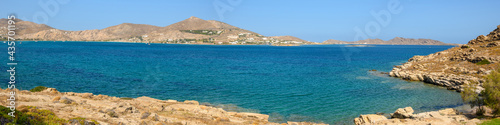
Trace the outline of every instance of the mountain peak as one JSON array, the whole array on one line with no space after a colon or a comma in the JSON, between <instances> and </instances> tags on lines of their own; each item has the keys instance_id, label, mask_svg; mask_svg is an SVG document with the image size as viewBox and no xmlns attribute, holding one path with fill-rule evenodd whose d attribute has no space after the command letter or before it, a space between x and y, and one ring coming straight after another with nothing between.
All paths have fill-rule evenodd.
<instances>
[{"instance_id":1,"label":"mountain peak","mask_svg":"<svg viewBox=\"0 0 500 125\"><path fill-rule=\"evenodd\" d=\"M165 27L166 29L177 30L202 30L213 29L217 28L209 21L204 20L197 17L192 16L189 18L184 20L173 24Z\"/></svg>"},{"instance_id":2,"label":"mountain peak","mask_svg":"<svg viewBox=\"0 0 500 125\"><path fill-rule=\"evenodd\" d=\"M202 19L194 16L190 16L192 17L188 18L190 20L194 20L192 19L197 20L204 20Z\"/></svg>"}]
</instances>

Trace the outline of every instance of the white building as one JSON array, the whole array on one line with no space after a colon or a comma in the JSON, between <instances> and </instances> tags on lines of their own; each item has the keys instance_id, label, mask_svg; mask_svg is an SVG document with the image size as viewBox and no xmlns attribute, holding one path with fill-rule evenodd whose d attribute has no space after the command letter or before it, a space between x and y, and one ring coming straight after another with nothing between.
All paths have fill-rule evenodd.
<instances>
[{"instance_id":1,"label":"white building","mask_svg":"<svg viewBox=\"0 0 500 125\"><path fill-rule=\"evenodd\" d=\"M228 39L237 39L239 37L237 36L231 35L226 37L228 37Z\"/></svg>"}]
</instances>

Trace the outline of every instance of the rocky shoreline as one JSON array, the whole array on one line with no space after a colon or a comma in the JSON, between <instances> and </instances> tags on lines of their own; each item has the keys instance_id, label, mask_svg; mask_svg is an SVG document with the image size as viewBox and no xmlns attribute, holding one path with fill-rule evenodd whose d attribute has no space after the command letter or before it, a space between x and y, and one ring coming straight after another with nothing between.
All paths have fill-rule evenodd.
<instances>
[{"instance_id":1,"label":"rocky shoreline","mask_svg":"<svg viewBox=\"0 0 500 125\"><path fill-rule=\"evenodd\" d=\"M474 83L479 83L475 90L478 93L484 89L482 86L484 76L488 75L491 71L500 68L500 24L497 28L486 36L481 35L474 39L468 42L468 44L452 48L425 56L415 56L409 59L406 63L394 67L388 74L392 77L396 77L411 81L419 81L445 87L450 90L455 90L459 92L463 91L465 86ZM401 108L392 113L390 119L382 115L373 114L365 115L361 115L353 120L356 125L373 125L383 124L385 125L398 124L477 124L482 121L469 117L460 112L452 108L436 111L426 112L417 114L413 114L414 110L410 107Z\"/></svg>"},{"instance_id":2,"label":"rocky shoreline","mask_svg":"<svg viewBox=\"0 0 500 125\"><path fill-rule=\"evenodd\" d=\"M385 115L373 114L361 115L353 120L356 125L398 125L402 124L409 125L428 125L432 124L441 125L473 125L478 124L482 121L476 118L470 118L462 113L458 112L456 109L450 108L445 109L437 111L426 112L414 114L414 110L410 107L402 108L397 109L393 114L392 112L389 120Z\"/></svg>"},{"instance_id":3,"label":"rocky shoreline","mask_svg":"<svg viewBox=\"0 0 500 125\"><path fill-rule=\"evenodd\" d=\"M241 112L234 112L226 111L221 108L211 106L203 105L196 101L192 100L188 100L181 102L174 100L161 100L148 97L128 98L121 98L104 95L95 95L91 93L60 92L53 88L48 88L39 92L32 92L25 90L20 90L0 89L0 95L1 99L0 104L4 106L9 105L7 99L9 92L16 91L16 105L20 111L27 107L35 107L38 109L48 110L52 112L58 117L62 119L68 120L68 124L81 124L70 121L75 118L82 119L86 119L85 124L96 124L88 121L96 121L96 123L103 125L265 125L328 125L320 123L299 122L275 123L268 121L269 115L255 113Z\"/></svg>"},{"instance_id":4,"label":"rocky shoreline","mask_svg":"<svg viewBox=\"0 0 500 125\"><path fill-rule=\"evenodd\" d=\"M423 82L446 87L451 90L462 91L464 86L472 82L479 83L479 85L476 90L479 92L483 89L481 84L484 82L483 77L490 73L493 70L500 68L500 24L496 29L486 36L482 35L468 42L468 44L456 47L446 50L425 56L415 56L411 58L405 63L399 66L395 66L389 74L392 77L398 77L406 80L415 81L421 81Z\"/></svg>"}]
</instances>

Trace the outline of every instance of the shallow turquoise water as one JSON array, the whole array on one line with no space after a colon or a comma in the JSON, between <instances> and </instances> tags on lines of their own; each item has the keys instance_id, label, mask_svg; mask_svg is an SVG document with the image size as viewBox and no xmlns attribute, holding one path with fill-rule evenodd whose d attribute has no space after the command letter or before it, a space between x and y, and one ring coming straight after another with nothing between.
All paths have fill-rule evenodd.
<instances>
[{"instance_id":1,"label":"shallow turquoise water","mask_svg":"<svg viewBox=\"0 0 500 125\"><path fill-rule=\"evenodd\" d=\"M425 55L450 48L453 46L377 45L373 47L347 47L343 45L308 46L287 47L271 46L224 46L202 45L182 45L123 43L85 42L23 42L17 45L17 58L18 62L17 71L18 88L27 90L39 85L57 88L61 91L86 92L124 97L133 97L148 96L159 99L196 100L226 107L238 106L237 110L257 112L271 115L270 119L277 122L292 121L306 121L323 122L333 124L352 124L352 119L362 114L372 114L378 112L391 113L401 107L411 106L418 112L462 105L459 93L419 82L409 82L367 71L373 69L385 72L391 71L393 65L398 65L415 55ZM0 55L4 55L2 69L7 70L7 44L3 44ZM8 73L4 72L0 77L5 84L8 80ZM6 83L2 88L7 88Z\"/></svg>"}]
</instances>

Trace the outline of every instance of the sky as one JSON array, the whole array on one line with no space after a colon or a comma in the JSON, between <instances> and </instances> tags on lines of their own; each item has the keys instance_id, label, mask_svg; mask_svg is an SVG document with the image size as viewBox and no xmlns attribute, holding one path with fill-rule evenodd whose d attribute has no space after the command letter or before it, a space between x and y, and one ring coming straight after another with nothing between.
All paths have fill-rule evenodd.
<instances>
[{"instance_id":1,"label":"sky","mask_svg":"<svg viewBox=\"0 0 500 125\"><path fill-rule=\"evenodd\" d=\"M464 44L480 35L485 35L494 30L500 23L500 6L500 0L480 0L474 1L464 0L356 0L335 1L331 0L150 0L146 1L120 0L0 0L2 4L0 11L0 18L7 18L8 15L13 14L23 20L46 24L57 29L74 31L81 30L102 29L107 27L124 23L146 24L160 26L166 26L183 20L193 16L208 20L217 20L267 36L276 36L289 35L313 42L320 42L330 39L346 41L352 41L369 38L387 40L397 37L433 39L448 43L455 43Z\"/></svg>"}]
</instances>

